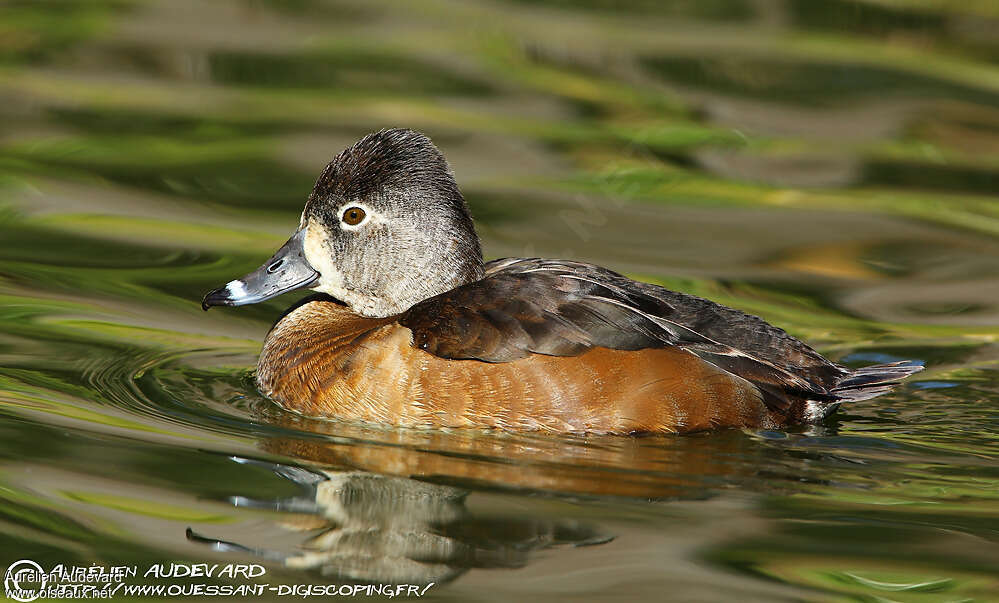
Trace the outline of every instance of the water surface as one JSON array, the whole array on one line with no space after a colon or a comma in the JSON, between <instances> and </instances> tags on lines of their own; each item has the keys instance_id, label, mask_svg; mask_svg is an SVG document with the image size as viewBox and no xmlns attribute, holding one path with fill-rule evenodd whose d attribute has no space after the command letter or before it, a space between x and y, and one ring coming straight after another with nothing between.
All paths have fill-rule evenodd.
<instances>
[{"instance_id":1,"label":"water surface","mask_svg":"<svg viewBox=\"0 0 999 603\"><path fill-rule=\"evenodd\" d=\"M426 3L106 0L82 2L6 2L0 13L0 563L29 557L41 565L261 562L272 584L429 583L434 600L683 600L946 601L999 599L999 88L999 10L992 2L768 1L655 2L553 1ZM314 179L331 156L366 132L391 125L424 129L448 156L477 220L487 256L536 255L583 259L760 315L849 365L913 358L927 369L888 396L851 405L819 427L781 432L731 431L682 437L618 438L402 431L307 420L283 412L255 391L252 371L263 335L294 295L250 307L201 312L202 293L258 266L291 232Z\"/></svg>"}]
</instances>

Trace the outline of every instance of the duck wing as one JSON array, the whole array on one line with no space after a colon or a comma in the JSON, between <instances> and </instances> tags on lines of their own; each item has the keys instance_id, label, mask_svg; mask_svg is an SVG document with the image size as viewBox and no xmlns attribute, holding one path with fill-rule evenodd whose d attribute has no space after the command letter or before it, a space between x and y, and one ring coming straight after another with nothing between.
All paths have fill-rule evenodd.
<instances>
[{"instance_id":1,"label":"duck wing","mask_svg":"<svg viewBox=\"0 0 999 603\"><path fill-rule=\"evenodd\" d=\"M507 362L535 354L575 356L595 347L628 350L677 346L757 386L770 410L785 412L795 399L826 400L836 398L829 390L847 371L823 358L808 346L762 320L700 298L676 293L648 283L639 283L607 269L585 263L531 258L511 258L488 263L485 278L418 303L399 317L399 322L413 331L413 345L437 356L452 359L476 359L488 362Z\"/></svg>"}]
</instances>

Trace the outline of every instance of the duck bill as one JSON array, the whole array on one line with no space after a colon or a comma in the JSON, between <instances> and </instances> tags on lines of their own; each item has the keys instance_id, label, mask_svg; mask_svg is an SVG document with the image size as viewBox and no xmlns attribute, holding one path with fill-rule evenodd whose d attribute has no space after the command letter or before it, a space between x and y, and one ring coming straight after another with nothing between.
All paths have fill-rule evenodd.
<instances>
[{"instance_id":1,"label":"duck bill","mask_svg":"<svg viewBox=\"0 0 999 603\"><path fill-rule=\"evenodd\" d=\"M320 274L309 264L304 255L304 230L299 230L265 263L255 271L239 279L231 281L225 285L209 292L203 299L202 306L206 311L213 306L239 306L261 302L293 290L309 286L319 278Z\"/></svg>"}]
</instances>

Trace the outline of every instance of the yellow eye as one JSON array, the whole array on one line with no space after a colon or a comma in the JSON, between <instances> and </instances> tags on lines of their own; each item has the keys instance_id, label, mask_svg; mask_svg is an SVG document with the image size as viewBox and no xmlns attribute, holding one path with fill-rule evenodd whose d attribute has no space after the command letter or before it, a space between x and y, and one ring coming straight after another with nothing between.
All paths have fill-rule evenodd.
<instances>
[{"instance_id":1,"label":"yellow eye","mask_svg":"<svg viewBox=\"0 0 999 603\"><path fill-rule=\"evenodd\" d=\"M348 225L355 226L362 222L366 215L363 209L356 207L350 207L344 211L342 218L343 222Z\"/></svg>"}]
</instances>

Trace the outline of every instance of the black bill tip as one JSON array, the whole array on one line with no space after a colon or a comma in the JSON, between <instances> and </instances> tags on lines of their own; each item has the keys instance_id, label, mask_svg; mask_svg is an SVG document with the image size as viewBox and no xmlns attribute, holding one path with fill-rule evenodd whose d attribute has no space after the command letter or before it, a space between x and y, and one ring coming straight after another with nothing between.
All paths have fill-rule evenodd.
<instances>
[{"instance_id":1,"label":"black bill tip","mask_svg":"<svg viewBox=\"0 0 999 603\"><path fill-rule=\"evenodd\" d=\"M262 302L289 291L309 286L319 279L320 275L305 259L303 246L304 230L299 230L264 264L251 273L239 278L209 292L202 300L202 308L207 311L211 306L238 306Z\"/></svg>"},{"instance_id":2,"label":"black bill tip","mask_svg":"<svg viewBox=\"0 0 999 603\"><path fill-rule=\"evenodd\" d=\"M211 291L204 296L201 304L203 311L208 311L213 306L232 305L229 292L227 287L221 287Z\"/></svg>"}]
</instances>

